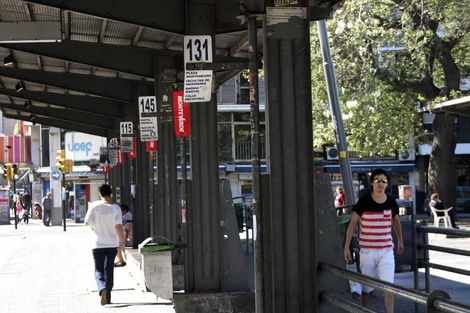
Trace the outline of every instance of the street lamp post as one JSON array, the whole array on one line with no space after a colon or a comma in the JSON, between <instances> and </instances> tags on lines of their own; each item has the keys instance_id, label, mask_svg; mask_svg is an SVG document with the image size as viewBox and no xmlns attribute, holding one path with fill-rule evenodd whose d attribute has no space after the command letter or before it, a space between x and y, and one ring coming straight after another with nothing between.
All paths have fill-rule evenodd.
<instances>
[{"instance_id":1,"label":"street lamp post","mask_svg":"<svg viewBox=\"0 0 470 313\"><path fill-rule=\"evenodd\" d=\"M15 200L14 205L15 224L15 229L17 229L18 220L19 218L17 214L16 205L16 203L18 199L18 195L16 195L16 182L19 177L17 173L14 170L13 181L13 192ZM18 167L16 166L15 168L17 169Z\"/></svg>"},{"instance_id":2,"label":"street lamp post","mask_svg":"<svg viewBox=\"0 0 470 313\"><path fill-rule=\"evenodd\" d=\"M65 192L60 195L62 196L62 207L63 225L63 231L66 231L66 207ZM63 171L62 176L62 182L63 190L65 191L65 186L66 188L65 181L65 174Z\"/></svg>"},{"instance_id":3,"label":"street lamp post","mask_svg":"<svg viewBox=\"0 0 470 313\"><path fill-rule=\"evenodd\" d=\"M15 225L15 229L17 229L18 219L17 214L16 205L18 198L17 200L16 189L16 180L17 176L16 173L13 179L13 189L14 207L14 211Z\"/></svg>"}]
</instances>

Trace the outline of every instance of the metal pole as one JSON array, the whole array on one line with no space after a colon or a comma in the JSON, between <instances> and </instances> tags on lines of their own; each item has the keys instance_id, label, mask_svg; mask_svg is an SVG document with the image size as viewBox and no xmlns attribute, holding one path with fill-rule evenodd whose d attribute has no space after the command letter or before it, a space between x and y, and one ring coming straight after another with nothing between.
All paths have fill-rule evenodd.
<instances>
[{"instance_id":1,"label":"metal pole","mask_svg":"<svg viewBox=\"0 0 470 313\"><path fill-rule=\"evenodd\" d=\"M14 209L15 225L15 229L17 229L18 220L16 206L17 199L16 190L16 179L13 179L13 191L14 205Z\"/></svg>"},{"instance_id":2,"label":"metal pole","mask_svg":"<svg viewBox=\"0 0 470 313\"><path fill-rule=\"evenodd\" d=\"M66 204L65 195L66 194L62 193L62 190L65 190L65 173L62 173L62 186L61 191L62 203L62 207L63 225L63 231L66 231L66 219L65 208Z\"/></svg>"},{"instance_id":3,"label":"metal pole","mask_svg":"<svg viewBox=\"0 0 470 313\"><path fill-rule=\"evenodd\" d=\"M345 191L346 203L351 204L355 204L356 200L355 198L353 182L350 163L345 134L338 92L337 87L333 62L331 56L326 25L324 19L316 22L317 23L322 54L324 65L325 77L327 85L328 94L337 144L337 146L339 153L339 162L342 175L343 184Z\"/></svg>"},{"instance_id":4,"label":"metal pole","mask_svg":"<svg viewBox=\"0 0 470 313\"><path fill-rule=\"evenodd\" d=\"M255 297L255 309L257 313L264 313L263 302L264 297L263 262L262 219L261 209L262 211L260 185L260 152L259 115L259 90L258 73L257 50L257 41L256 16L248 16L249 57L250 100L251 140L252 176L252 198L253 220L254 263L255 281L256 290ZM248 236L248 228L247 233L246 244L249 245Z\"/></svg>"}]
</instances>

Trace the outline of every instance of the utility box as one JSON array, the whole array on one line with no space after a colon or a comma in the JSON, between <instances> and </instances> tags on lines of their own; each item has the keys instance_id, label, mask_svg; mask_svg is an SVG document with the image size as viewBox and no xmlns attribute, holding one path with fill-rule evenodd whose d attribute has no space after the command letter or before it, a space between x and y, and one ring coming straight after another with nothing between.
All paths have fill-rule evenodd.
<instances>
[{"instance_id":1,"label":"utility box","mask_svg":"<svg viewBox=\"0 0 470 313\"><path fill-rule=\"evenodd\" d=\"M149 237L137 246L142 256L142 271L143 269L145 283L148 289L153 292L157 296L169 300L173 300L173 285L172 262L172 251L174 248L174 244L170 243L154 243L152 237Z\"/></svg>"}]
</instances>

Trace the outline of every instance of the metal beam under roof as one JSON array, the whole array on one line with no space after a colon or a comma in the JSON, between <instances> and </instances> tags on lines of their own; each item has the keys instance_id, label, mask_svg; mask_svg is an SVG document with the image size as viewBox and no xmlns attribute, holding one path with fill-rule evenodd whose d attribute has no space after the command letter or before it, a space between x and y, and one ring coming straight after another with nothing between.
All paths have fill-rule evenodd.
<instances>
[{"instance_id":1,"label":"metal beam under roof","mask_svg":"<svg viewBox=\"0 0 470 313\"><path fill-rule=\"evenodd\" d=\"M153 90L153 82L116 78L101 77L89 75L66 73L62 73L34 70L5 67L0 66L0 76L3 76L36 83L65 89L69 90L73 90L87 94L104 97L130 103L134 103L134 88L135 84L142 84L148 86L149 90Z\"/></svg>"}]
</instances>

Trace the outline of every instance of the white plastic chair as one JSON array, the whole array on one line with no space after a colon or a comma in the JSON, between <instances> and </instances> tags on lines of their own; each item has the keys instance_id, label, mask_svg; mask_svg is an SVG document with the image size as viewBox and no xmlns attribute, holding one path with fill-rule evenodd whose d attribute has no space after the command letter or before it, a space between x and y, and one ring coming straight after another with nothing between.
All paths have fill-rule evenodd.
<instances>
[{"instance_id":1,"label":"white plastic chair","mask_svg":"<svg viewBox=\"0 0 470 313\"><path fill-rule=\"evenodd\" d=\"M449 209L439 210L432 206L429 206L433 214L434 226L435 227L439 227L440 221L443 220L444 224L445 227L448 228L452 227L451 220L449 215L448 212L453 209L453 207L447 208ZM441 216L438 216L437 212L442 212L445 214Z\"/></svg>"}]
</instances>

